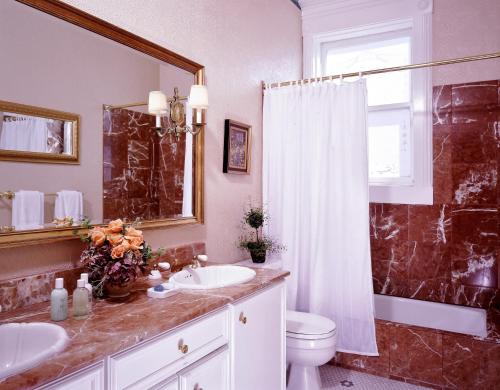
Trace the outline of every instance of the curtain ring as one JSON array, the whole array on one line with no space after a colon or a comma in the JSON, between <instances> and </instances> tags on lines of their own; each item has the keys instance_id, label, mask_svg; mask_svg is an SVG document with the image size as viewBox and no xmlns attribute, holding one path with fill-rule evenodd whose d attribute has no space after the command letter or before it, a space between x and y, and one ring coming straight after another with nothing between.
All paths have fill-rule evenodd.
<instances>
[{"instance_id":1,"label":"curtain ring","mask_svg":"<svg viewBox=\"0 0 500 390\"><path fill-rule=\"evenodd\" d=\"M359 71L358 75L361 80L362 77L362 71Z\"/></svg>"},{"instance_id":2,"label":"curtain ring","mask_svg":"<svg viewBox=\"0 0 500 390\"><path fill-rule=\"evenodd\" d=\"M333 75L330 75L329 80L330 81L332 82L333 80Z\"/></svg>"},{"instance_id":3,"label":"curtain ring","mask_svg":"<svg viewBox=\"0 0 500 390\"><path fill-rule=\"evenodd\" d=\"M343 82L343 74L341 73L339 77L339 80L342 85Z\"/></svg>"}]
</instances>

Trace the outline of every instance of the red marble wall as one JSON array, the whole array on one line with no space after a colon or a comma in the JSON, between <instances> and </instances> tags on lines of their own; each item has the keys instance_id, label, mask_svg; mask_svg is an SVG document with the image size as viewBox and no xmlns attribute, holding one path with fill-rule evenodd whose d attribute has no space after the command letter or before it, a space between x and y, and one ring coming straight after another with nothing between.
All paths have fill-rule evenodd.
<instances>
[{"instance_id":1,"label":"red marble wall","mask_svg":"<svg viewBox=\"0 0 500 390\"><path fill-rule=\"evenodd\" d=\"M112 109L104 112L103 153L103 218L105 222L118 218L149 220L171 218L182 214L185 144L185 135L181 135L178 141L174 135L167 135L161 138L154 132L155 116L125 109Z\"/></svg>"},{"instance_id":2,"label":"red marble wall","mask_svg":"<svg viewBox=\"0 0 500 390\"><path fill-rule=\"evenodd\" d=\"M497 185L498 164L500 160L500 135L499 131L500 109L500 81L492 81L434 87L433 96L434 204L429 206L385 204L370 204L370 211L373 280L375 293L485 308L500 307L498 256L500 248L498 244L500 189Z\"/></svg>"},{"instance_id":3,"label":"red marble wall","mask_svg":"<svg viewBox=\"0 0 500 390\"><path fill-rule=\"evenodd\" d=\"M376 320L377 341L380 357L371 357L342 353L337 353L336 358L332 363L344 367L435 389L474 389L491 390L500 389L500 339L493 337L482 340L470 336L430 329Z\"/></svg>"}]
</instances>

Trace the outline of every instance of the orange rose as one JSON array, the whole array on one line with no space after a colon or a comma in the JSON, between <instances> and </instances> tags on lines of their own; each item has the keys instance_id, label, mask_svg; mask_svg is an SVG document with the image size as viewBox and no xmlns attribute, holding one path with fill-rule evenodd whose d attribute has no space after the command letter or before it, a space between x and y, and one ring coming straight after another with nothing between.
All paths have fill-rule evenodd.
<instances>
[{"instance_id":1,"label":"orange rose","mask_svg":"<svg viewBox=\"0 0 500 390\"><path fill-rule=\"evenodd\" d=\"M141 230L138 230L132 227L127 227L125 231L125 236L137 237L141 237L141 239L143 235Z\"/></svg>"},{"instance_id":2,"label":"orange rose","mask_svg":"<svg viewBox=\"0 0 500 390\"><path fill-rule=\"evenodd\" d=\"M109 222L107 231L108 230L111 233L118 233L122 232L123 228L123 222L121 219L117 219L110 222Z\"/></svg>"},{"instance_id":3,"label":"orange rose","mask_svg":"<svg viewBox=\"0 0 500 390\"><path fill-rule=\"evenodd\" d=\"M102 229L97 227L97 228L92 229L89 234L94 246L98 247L104 244L105 240L106 240L106 236Z\"/></svg>"},{"instance_id":4,"label":"orange rose","mask_svg":"<svg viewBox=\"0 0 500 390\"><path fill-rule=\"evenodd\" d=\"M141 246L144 240L143 240L142 236L140 237L129 236L125 236L125 237L128 242L130 246L130 249L135 250L141 249Z\"/></svg>"},{"instance_id":5,"label":"orange rose","mask_svg":"<svg viewBox=\"0 0 500 390\"><path fill-rule=\"evenodd\" d=\"M111 257L115 259L120 258L122 258L127 251L130 250L130 247L128 243L125 242L113 248L111 253Z\"/></svg>"},{"instance_id":6,"label":"orange rose","mask_svg":"<svg viewBox=\"0 0 500 390\"><path fill-rule=\"evenodd\" d=\"M112 235L108 235L107 238L110 243L113 247L118 245L121 244L124 238L123 235L119 234L110 234Z\"/></svg>"}]
</instances>

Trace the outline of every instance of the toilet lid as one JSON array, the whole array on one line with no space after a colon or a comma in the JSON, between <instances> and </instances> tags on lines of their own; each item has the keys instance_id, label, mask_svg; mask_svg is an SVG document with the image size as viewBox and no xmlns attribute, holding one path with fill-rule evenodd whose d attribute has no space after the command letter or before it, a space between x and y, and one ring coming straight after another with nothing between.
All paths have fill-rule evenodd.
<instances>
[{"instance_id":1,"label":"toilet lid","mask_svg":"<svg viewBox=\"0 0 500 390\"><path fill-rule=\"evenodd\" d=\"M314 336L319 336L328 334L334 332L336 329L336 323L325 317L316 314L294 311L287 311L286 331L290 334Z\"/></svg>"}]
</instances>

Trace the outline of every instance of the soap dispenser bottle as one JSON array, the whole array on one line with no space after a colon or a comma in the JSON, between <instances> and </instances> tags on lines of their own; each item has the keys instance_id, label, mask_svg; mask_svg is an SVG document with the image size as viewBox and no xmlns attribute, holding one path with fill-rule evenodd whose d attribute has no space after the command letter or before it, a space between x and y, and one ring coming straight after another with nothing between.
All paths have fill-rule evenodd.
<instances>
[{"instance_id":1,"label":"soap dispenser bottle","mask_svg":"<svg viewBox=\"0 0 500 390\"><path fill-rule=\"evenodd\" d=\"M67 290L63 286L64 282L64 278L56 278L55 283L55 289L51 293L51 319L54 321L61 321L66 319L68 315L68 294Z\"/></svg>"},{"instance_id":2,"label":"soap dispenser bottle","mask_svg":"<svg viewBox=\"0 0 500 390\"><path fill-rule=\"evenodd\" d=\"M85 282L82 278L77 281L77 287L73 293L73 317L76 319L84 319L88 317L89 311L89 294L87 288L85 288Z\"/></svg>"},{"instance_id":3,"label":"soap dispenser bottle","mask_svg":"<svg viewBox=\"0 0 500 390\"><path fill-rule=\"evenodd\" d=\"M89 296L88 297L89 301L88 302L88 312L90 313L92 310L93 298L92 291L92 286L88 281L88 273L81 273L80 279L84 280L85 284L85 287L88 291Z\"/></svg>"}]
</instances>

